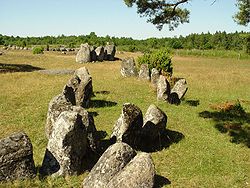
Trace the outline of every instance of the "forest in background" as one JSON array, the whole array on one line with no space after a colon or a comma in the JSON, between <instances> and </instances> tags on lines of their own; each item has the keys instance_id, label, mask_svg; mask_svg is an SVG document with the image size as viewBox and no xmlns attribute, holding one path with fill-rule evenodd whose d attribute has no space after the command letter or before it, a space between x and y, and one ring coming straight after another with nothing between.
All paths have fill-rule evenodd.
<instances>
[{"instance_id":1,"label":"forest in background","mask_svg":"<svg viewBox=\"0 0 250 188\"><path fill-rule=\"evenodd\" d=\"M29 37L25 37L0 35L0 45L9 46L15 45L22 47L37 45L45 45L49 46L58 47L62 46L70 48L77 48L83 43L88 43L91 45L96 46L105 45L107 42L115 44L117 46L118 50L134 52L139 51L143 52L147 52L156 49L166 48L177 49L186 49L190 50L194 49L201 50L226 50L243 51L249 54L250 52L250 32L243 32L227 33L225 31L221 32L217 32L213 34L209 33L193 34L188 35L184 37L182 36L170 38L171 37L161 38L151 38L140 40L135 39L131 38L121 37L113 37L109 36L103 37L97 36L94 31L87 35L71 36L60 35L60 36Z\"/></svg>"}]
</instances>

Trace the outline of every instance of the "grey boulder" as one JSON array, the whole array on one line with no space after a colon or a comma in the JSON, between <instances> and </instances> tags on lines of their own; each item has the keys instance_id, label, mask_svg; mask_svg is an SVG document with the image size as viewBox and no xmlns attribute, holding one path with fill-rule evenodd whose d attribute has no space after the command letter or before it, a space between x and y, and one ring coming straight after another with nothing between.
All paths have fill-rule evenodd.
<instances>
[{"instance_id":1,"label":"grey boulder","mask_svg":"<svg viewBox=\"0 0 250 188\"><path fill-rule=\"evenodd\" d=\"M87 135L85 127L83 123L80 115L76 112L69 111L65 111L61 113L56 122L51 135L48 142L47 147L41 169L40 173L44 176L49 175L57 176L76 175L83 171L83 158L86 152L87 148Z\"/></svg>"},{"instance_id":2,"label":"grey boulder","mask_svg":"<svg viewBox=\"0 0 250 188\"><path fill-rule=\"evenodd\" d=\"M95 188L101 188L108 187L107 185L114 176L125 167L125 166L136 154L136 152L128 145L124 143L116 143L108 148L103 154L95 165L92 169L88 176L84 179L83 183L83 187L86 188L90 188L88 187Z\"/></svg>"},{"instance_id":3,"label":"grey boulder","mask_svg":"<svg viewBox=\"0 0 250 188\"><path fill-rule=\"evenodd\" d=\"M140 108L133 104L129 103L125 103L123 106L122 112L119 118L114 126L111 138L114 139L119 142L124 142L132 146L136 146L139 138L140 133L142 129L143 123L143 116L141 111Z\"/></svg>"},{"instance_id":4,"label":"grey boulder","mask_svg":"<svg viewBox=\"0 0 250 188\"><path fill-rule=\"evenodd\" d=\"M151 71L151 82L154 87L157 87L158 81L160 76L160 72L155 68L154 67Z\"/></svg>"},{"instance_id":5,"label":"grey boulder","mask_svg":"<svg viewBox=\"0 0 250 188\"><path fill-rule=\"evenodd\" d=\"M188 89L187 83L185 79L181 79L177 81L171 91L171 93L175 93L177 94L179 99L182 99L186 93Z\"/></svg>"},{"instance_id":6,"label":"grey boulder","mask_svg":"<svg viewBox=\"0 0 250 188\"><path fill-rule=\"evenodd\" d=\"M82 44L79 51L77 53L76 58L76 62L79 63L86 63L91 61L91 55L90 46L86 43L87 44Z\"/></svg>"},{"instance_id":7,"label":"grey boulder","mask_svg":"<svg viewBox=\"0 0 250 188\"><path fill-rule=\"evenodd\" d=\"M104 60L112 61L116 60L115 59L116 48L115 45L106 45L104 49Z\"/></svg>"},{"instance_id":8,"label":"grey boulder","mask_svg":"<svg viewBox=\"0 0 250 188\"><path fill-rule=\"evenodd\" d=\"M37 175L36 174L35 166L33 158L33 151L32 144L30 140L26 134L22 132L18 133L16 133L6 138L0 140L0 181L4 181L28 178L33 178Z\"/></svg>"},{"instance_id":9,"label":"grey boulder","mask_svg":"<svg viewBox=\"0 0 250 188\"><path fill-rule=\"evenodd\" d=\"M148 64L142 64L140 68L139 75L139 77L140 79L150 81L150 72L148 66Z\"/></svg>"},{"instance_id":10,"label":"grey boulder","mask_svg":"<svg viewBox=\"0 0 250 188\"><path fill-rule=\"evenodd\" d=\"M121 69L120 71L122 76L124 77L137 76L138 74L136 68L135 62L133 58L125 58L124 60L123 58L121 65Z\"/></svg>"},{"instance_id":11,"label":"grey boulder","mask_svg":"<svg viewBox=\"0 0 250 188\"><path fill-rule=\"evenodd\" d=\"M144 117L143 132L143 134L152 140L153 140L159 137L159 135L163 133L166 129L167 121L167 115L160 109L153 104L151 105L150 105Z\"/></svg>"},{"instance_id":12,"label":"grey boulder","mask_svg":"<svg viewBox=\"0 0 250 188\"><path fill-rule=\"evenodd\" d=\"M124 188L151 188L154 186L154 182L155 170L153 161L150 155L150 154L142 152L143 153L138 153L118 174L113 178L110 181L107 185L108 188L115 188L119 187Z\"/></svg>"},{"instance_id":13,"label":"grey boulder","mask_svg":"<svg viewBox=\"0 0 250 188\"><path fill-rule=\"evenodd\" d=\"M160 100L167 101L168 98L170 94L171 88L170 90L170 85L168 81L164 76L160 75L157 85L157 99Z\"/></svg>"},{"instance_id":14,"label":"grey boulder","mask_svg":"<svg viewBox=\"0 0 250 188\"><path fill-rule=\"evenodd\" d=\"M95 51L97 58L98 61L103 61L104 59L105 54L104 51L104 47L102 46L100 46L96 48Z\"/></svg>"}]
</instances>

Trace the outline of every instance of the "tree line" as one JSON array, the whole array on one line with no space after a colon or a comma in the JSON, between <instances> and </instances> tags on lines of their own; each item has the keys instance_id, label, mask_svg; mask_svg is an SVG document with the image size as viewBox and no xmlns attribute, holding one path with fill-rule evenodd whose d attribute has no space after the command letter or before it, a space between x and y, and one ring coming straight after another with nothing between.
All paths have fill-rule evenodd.
<instances>
[{"instance_id":1,"label":"tree line","mask_svg":"<svg viewBox=\"0 0 250 188\"><path fill-rule=\"evenodd\" d=\"M71 36L60 35L60 36L29 37L25 37L0 35L0 44L5 46L14 45L22 47L37 45L51 46L55 47L64 46L70 48L77 48L83 43L89 43L90 45L97 46L106 45L106 43L112 43L116 45L119 50L129 51L133 52L138 51L146 52L155 49L167 48L178 49L193 49L208 50L212 49L219 50L243 50L250 54L250 32L243 32L227 33L225 31L221 32L217 32L213 34L210 33L192 34L184 37L182 36L171 38L170 37L164 38L151 38L140 40L136 40L132 38L120 37L112 37L108 36L102 37L98 36L93 32L87 35Z\"/></svg>"}]
</instances>

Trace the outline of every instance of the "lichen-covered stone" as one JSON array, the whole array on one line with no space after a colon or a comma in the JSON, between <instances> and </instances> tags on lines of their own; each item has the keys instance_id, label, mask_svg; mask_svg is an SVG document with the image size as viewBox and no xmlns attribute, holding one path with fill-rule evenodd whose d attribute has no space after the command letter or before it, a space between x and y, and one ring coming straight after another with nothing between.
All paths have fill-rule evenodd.
<instances>
[{"instance_id":1,"label":"lichen-covered stone","mask_svg":"<svg viewBox=\"0 0 250 188\"><path fill-rule=\"evenodd\" d=\"M110 180L106 187L111 188L118 188L116 187L125 188L153 188L154 184L154 180L155 172L154 164L150 154L146 153L138 153L123 169Z\"/></svg>"},{"instance_id":2,"label":"lichen-covered stone","mask_svg":"<svg viewBox=\"0 0 250 188\"><path fill-rule=\"evenodd\" d=\"M170 85L166 78L164 76L160 75L157 85L157 99L160 100L167 101L168 98L170 94L171 88L170 90Z\"/></svg>"},{"instance_id":3,"label":"lichen-covered stone","mask_svg":"<svg viewBox=\"0 0 250 188\"><path fill-rule=\"evenodd\" d=\"M158 82L160 75L159 71L155 68L154 67L151 71L151 82L154 87L157 87Z\"/></svg>"},{"instance_id":4,"label":"lichen-covered stone","mask_svg":"<svg viewBox=\"0 0 250 188\"><path fill-rule=\"evenodd\" d=\"M79 51L77 53L76 58L76 62L79 63L86 63L91 61L91 55L90 46L86 43L87 44L82 44Z\"/></svg>"},{"instance_id":5,"label":"lichen-covered stone","mask_svg":"<svg viewBox=\"0 0 250 188\"><path fill-rule=\"evenodd\" d=\"M0 140L0 181L4 181L20 179L29 178L33 178L37 175L36 174L35 166L33 158L33 151L32 144L30 140L26 134L22 132L18 133L16 133L6 138Z\"/></svg>"},{"instance_id":6,"label":"lichen-covered stone","mask_svg":"<svg viewBox=\"0 0 250 188\"><path fill-rule=\"evenodd\" d=\"M148 66L148 64L142 64L140 68L139 75L139 77L140 79L150 81L150 72Z\"/></svg>"},{"instance_id":7,"label":"lichen-covered stone","mask_svg":"<svg viewBox=\"0 0 250 188\"><path fill-rule=\"evenodd\" d=\"M111 138L116 138L116 139L119 143L120 141L125 142L132 146L136 143L138 136L142 130L143 120L142 112L141 112L140 108L133 104L129 103L125 103L123 106L122 112L119 118L114 126L112 136L111 134Z\"/></svg>"},{"instance_id":8,"label":"lichen-covered stone","mask_svg":"<svg viewBox=\"0 0 250 188\"><path fill-rule=\"evenodd\" d=\"M103 154L95 165L92 169L88 176L84 179L83 183L83 187L86 188L102 188L107 187L107 185L114 176L126 166L126 165L136 154L136 152L128 145L124 143L116 143L108 148Z\"/></svg>"},{"instance_id":9,"label":"lichen-covered stone","mask_svg":"<svg viewBox=\"0 0 250 188\"><path fill-rule=\"evenodd\" d=\"M143 132L144 135L152 140L158 137L161 133L165 131L167 124L167 115L160 109L154 105L152 105L154 104L150 105L144 117Z\"/></svg>"},{"instance_id":10,"label":"lichen-covered stone","mask_svg":"<svg viewBox=\"0 0 250 188\"><path fill-rule=\"evenodd\" d=\"M81 173L83 170L83 158L86 152L87 148L87 135L85 127L82 121L82 117L79 113L71 111L63 111L60 115L55 123L55 125L53 128L52 133L49 139L42 166L41 169L41 174L45 176L48 175L58 176L75 175Z\"/></svg>"},{"instance_id":11,"label":"lichen-covered stone","mask_svg":"<svg viewBox=\"0 0 250 188\"><path fill-rule=\"evenodd\" d=\"M186 93L188 89L187 83L185 79L181 79L177 81L171 91L171 93L175 93L177 94L179 99L181 100L184 96Z\"/></svg>"},{"instance_id":12,"label":"lichen-covered stone","mask_svg":"<svg viewBox=\"0 0 250 188\"><path fill-rule=\"evenodd\" d=\"M137 76L138 74L136 68L135 62L133 58L125 58L124 60L123 58L121 65L121 69L120 71L122 76L125 77Z\"/></svg>"}]
</instances>

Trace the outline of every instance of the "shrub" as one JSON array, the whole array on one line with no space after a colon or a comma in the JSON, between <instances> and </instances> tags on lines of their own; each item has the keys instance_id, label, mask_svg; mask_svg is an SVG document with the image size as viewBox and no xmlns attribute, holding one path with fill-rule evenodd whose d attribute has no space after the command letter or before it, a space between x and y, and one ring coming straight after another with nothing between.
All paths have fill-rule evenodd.
<instances>
[{"instance_id":1,"label":"shrub","mask_svg":"<svg viewBox=\"0 0 250 188\"><path fill-rule=\"evenodd\" d=\"M34 47L32 51L34 55L35 54L43 54L44 48L42 47Z\"/></svg>"},{"instance_id":2,"label":"shrub","mask_svg":"<svg viewBox=\"0 0 250 188\"><path fill-rule=\"evenodd\" d=\"M170 52L171 51L164 49L160 50L158 50L151 53L147 53L142 56L138 58L138 62L139 66L142 64L148 64L150 71L153 67L154 68L158 69L161 73L161 74L165 75L169 75L171 76L173 72L172 62Z\"/></svg>"}]
</instances>

